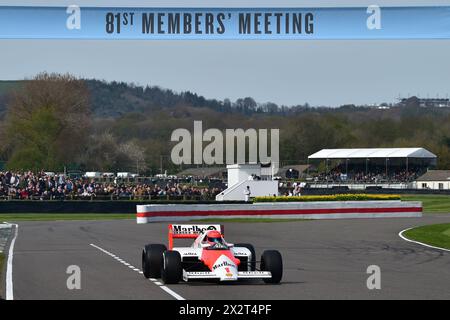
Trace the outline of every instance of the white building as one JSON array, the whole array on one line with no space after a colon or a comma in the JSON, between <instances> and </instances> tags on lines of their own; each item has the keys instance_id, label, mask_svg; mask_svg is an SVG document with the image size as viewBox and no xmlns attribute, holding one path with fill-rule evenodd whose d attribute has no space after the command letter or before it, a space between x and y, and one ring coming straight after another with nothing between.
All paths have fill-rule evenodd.
<instances>
[{"instance_id":1,"label":"white building","mask_svg":"<svg viewBox=\"0 0 450 320\"><path fill-rule=\"evenodd\" d=\"M228 178L228 188L216 196L217 201L245 201L245 191L249 186L251 194L250 193L250 198L261 196L271 196L278 195L278 182L272 180L272 175L268 176L267 170L262 170L261 165L259 164L236 164L227 166Z\"/></svg>"},{"instance_id":2,"label":"white building","mask_svg":"<svg viewBox=\"0 0 450 320\"><path fill-rule=\"evenodd\" d=\"M430 170L415 181L415 187L418 189L422 189L445 190L450 190L450 170Z\"/></svg>"}]
</instances>

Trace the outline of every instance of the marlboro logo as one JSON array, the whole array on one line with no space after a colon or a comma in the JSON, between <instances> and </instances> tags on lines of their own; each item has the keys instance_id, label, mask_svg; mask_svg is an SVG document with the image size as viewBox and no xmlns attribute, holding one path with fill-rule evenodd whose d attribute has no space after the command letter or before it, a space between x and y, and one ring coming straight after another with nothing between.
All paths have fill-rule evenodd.
<instances>
[{"instance_id":1,"label":"marlboro logo","mask_svg":"<svg viewBox=\"0 0 450 320\"><path fill-rule=\"evenodd\" d=\"M216 230L220 231L220 225L172 225L172 229L174 234L200 234L206 232L204 231Z\"/></svg>"}]
</instances>

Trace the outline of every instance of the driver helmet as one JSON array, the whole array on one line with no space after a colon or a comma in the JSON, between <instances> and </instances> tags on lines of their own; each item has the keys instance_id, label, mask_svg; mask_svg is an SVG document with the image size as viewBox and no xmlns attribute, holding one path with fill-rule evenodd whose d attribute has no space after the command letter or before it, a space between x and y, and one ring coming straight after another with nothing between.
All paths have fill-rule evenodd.
<instances>
[{"instance_id":1,"label":"driver helmet","mask_svg":"<svg viewBox=\"0 0 450 320\"><path fill-rule=\"evenodd\" d=\"M213 230L214 231L209 231L206 236L205 239L206 242L212 245L219 243L220 244L224 244L224 242L221 234L219 231Z\"/></svg>"}]
</instances>

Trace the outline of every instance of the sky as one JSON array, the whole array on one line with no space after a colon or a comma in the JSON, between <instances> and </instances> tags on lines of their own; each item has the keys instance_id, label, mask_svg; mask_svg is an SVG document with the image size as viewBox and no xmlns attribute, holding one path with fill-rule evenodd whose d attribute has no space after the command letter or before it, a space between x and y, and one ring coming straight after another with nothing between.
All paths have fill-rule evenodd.
<instances>
[{"instance_id":1,"label":"sky","mask_svg":"<svg viewBox=\"0 0 450 320\"><path fill-rule=\"evenodd\" d=\"M273 102L286 105L302 104L336 106L344 104L369 104L385 102L395 102L399 96L446 97L450 92L450 41L378 41L188 41L95 41L65 40L0 40L0 80L12 80L30 78L42 71L64 73L68 72L79 77L130 82L141 85L155 85L180 92L189 90L209 98L237 100L237 98L250 96L259 102ZM237 1L233 0L197 1L190 0L164 1L135 1L126 1L126 6L159 7L307 7L336 6L335 1L251 0ZM377 1L339 1L339 6L396 5L450 5L450 1ZM92 5L93 1L80 0L64 1L0 1L0 5ZM96 6L123 6L124 1L112 0L108 1L96 0Z\"/></svg>"}]
</instances>

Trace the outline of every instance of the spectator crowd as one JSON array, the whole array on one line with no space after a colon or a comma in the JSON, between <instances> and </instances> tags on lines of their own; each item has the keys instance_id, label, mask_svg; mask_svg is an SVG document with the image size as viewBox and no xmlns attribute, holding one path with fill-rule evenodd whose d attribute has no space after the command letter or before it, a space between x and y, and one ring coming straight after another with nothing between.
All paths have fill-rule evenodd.
<instances>
[{"instance_id":1,"label":"spectator crowd","mask_svg":"<svg viewBox=\"0 0 450 320\"><path fill-rule=\"evenodd\" d=\"M377 169L371 169L370 171L356 170L349 170L345 174L346 170L339 167L337 167L326 173L322 173L314 177L315 182L352 183L404 183L413 181L419 177L420 170L392 170L387 172L381 168Z\"/></svg>"},{"instance_id":2,"label":"spectator crowd","mask_svg":"<svg viewBox=\"0 0 450 320\"><path fill-rule=\"evenodd\" d=\"M47 174L43 172L26 172L0 171L0 199L43 200L53 199L58 200L95 199L102 200L130 199L143 200L159 199L176 200L213 200L217 194L221 193L226 188L211 184L203 184L199 186L194 183L186 183L171 179L166 180L160 179L142 182L115 179L107 181L84 177L70 178L64 174ZM326 173L317 174L314 178L314 182L351 183L403 183L415 180L420 174L419 170L390 170L387 175L382 169L366 171L352 169L346 172L339 166ZM288 186L280 182L280 187L286 189L286 195L301 196L302 185L296 183L292 184L288 182Z\"/></svg>"},{"instance_id":3,"label":"spectator crowd","mask_svg":"<svg viewBox=\"0 0 450 320\"><path fill-rule=\"evenodd\" d=\"M5 199L27 199L40 200L57 199L61 200L68 199L90 199L94 198L101 199L162 199L191 199L206 200L215 199L215 196L224 190L218 187L200 187L189 184L184 184L173 181L165 181L158 183L137 183L113 180L115 182L102 182L92 179L83 177L75 178L70 178L63 174L49 175L43 172L35 173L30 171L26 172L15 172L8 171L4 172L0 172L0 198Z\"/></svg>"}]
</instances>

